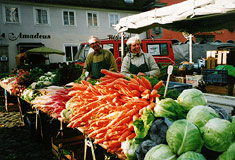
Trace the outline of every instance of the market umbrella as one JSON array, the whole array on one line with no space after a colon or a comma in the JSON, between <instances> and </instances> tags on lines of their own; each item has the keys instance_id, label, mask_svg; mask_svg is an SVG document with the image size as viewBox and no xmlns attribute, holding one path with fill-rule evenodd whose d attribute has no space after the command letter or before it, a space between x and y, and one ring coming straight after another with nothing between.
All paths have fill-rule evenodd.
<instances>
[{"instance_id":1,"label":"market umbrella","mask_svg":"<svg viewBox=\"0 0 235 160\"><path fill-rule=\"evenodd\" d=\"M29 60L32 64L44 64L45 62L45 60L49 60L49 64L50 62L49 55L52 54L66 55L65 54L65 53L59 50L54 49L43 46L42 47L30 49L26 51L26 53L24 57L28 58Z\"/></svg>"},{"instance_id":2,"label":"market umbrella","mask_svg":"<svg viewBox=\"0 0 235 160\"><path fill-rule=\"evenodd\" d=\"M26 55L30 54L43 55L54 54L65 55L65 53L59 50L54 49L43 46L42 47L30 49L26 51Z\"/></svg>"},{"instance_id":3,"label":"market umbrella","mask_svg":"<svg viewBox=\"0 0 235 160\"><path fill-rule=\"evenodd\" d=\"M152 10L138 14L126 17L120 19L119 23L115 27L119 34L124 32L135 33L141 33L149 29L156 27L162 27L170 30L189 33L190 42L192 39L192 34L200 32L207 32L219 30L223 29L227 29L233 31L234 31L235 27L235 0L186 0L186 1L173 5L157 9ZM192 53L190 53L190 61L192 58Z\"/></svg>"}]
</instances>

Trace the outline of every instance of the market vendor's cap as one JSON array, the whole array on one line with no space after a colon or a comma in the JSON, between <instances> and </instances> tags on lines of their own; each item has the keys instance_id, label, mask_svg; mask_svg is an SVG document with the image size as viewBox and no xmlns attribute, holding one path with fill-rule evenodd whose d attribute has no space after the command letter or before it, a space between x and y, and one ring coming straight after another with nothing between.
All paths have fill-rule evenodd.
<instances>
[{"instance_id":1,"label":"market vendor's cap","mask_svg":"<svg viewBox=\"0 0 235 160\"><path fill-rule=\"evenodd\" d=\"M99 41L98 37L92 36L90 36L88 42L90 44L94 43L98 40Z\"/></svg>"}]
</instances>

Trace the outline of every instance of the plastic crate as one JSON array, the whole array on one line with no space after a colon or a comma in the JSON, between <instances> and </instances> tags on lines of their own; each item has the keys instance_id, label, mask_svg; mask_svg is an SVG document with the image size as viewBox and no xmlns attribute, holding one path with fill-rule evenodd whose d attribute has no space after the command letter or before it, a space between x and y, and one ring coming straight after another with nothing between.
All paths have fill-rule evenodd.
<instances>
[{"instance_id":1,"label":"plastic crate","mask_svg":"<svg viewBox=\"0 0 235 160\"><path fill-rule=\"evenodd\" d=\"M203 72L203 81L205 81L207 83L220 83L227 84L228 82L228 72L227 70L223 70L209 69L205 69Z\"/></svg>"},{"instance_id":2,"label":"plastic crate","mask_svg":"<svg viewBox=\"0 0 235 160\"><path fill-rule=\"evenodd\" d=\"M182 83L174 82L169 81L168 88L169 89L177 89L180 93L185 89L191 89L192 88L192 84L186 84ZM164 81L164 84L166 84L166 81Z\"/></svg>"}]
</instances>

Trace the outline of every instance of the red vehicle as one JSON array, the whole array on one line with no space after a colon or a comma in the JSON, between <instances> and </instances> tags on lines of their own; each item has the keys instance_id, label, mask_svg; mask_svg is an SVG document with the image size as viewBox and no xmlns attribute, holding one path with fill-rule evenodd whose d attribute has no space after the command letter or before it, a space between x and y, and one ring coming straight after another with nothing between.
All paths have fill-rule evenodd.
<instances>
[{"instance_id":1,"label":"red vehicle","mask_svg":"<svg viewBox=\"0 0 235 160\"><path fill-rule=\"evenodd\" d=\"M155 60L158 64L170 64L174 65L175 64L175 60L171 40L160 40L143 39L145 40L141 40L141 43L143 52L152 54ZM101 40L102 49L103 48L109 50L113 53L117 63L119 71L120 71L122 61L121 48L121 40L110 39L108 40ZM78 51L77 55L75 57L75 61L80 64L83 66L87 56L94 49L90 48L90 47L88 43L82 43L79 48ZM128 48L126 44L124 46L124 55L122 56L125 56L128 51ZM126 43L126 40L123 42Z\"/></svg>"}]
</instances>

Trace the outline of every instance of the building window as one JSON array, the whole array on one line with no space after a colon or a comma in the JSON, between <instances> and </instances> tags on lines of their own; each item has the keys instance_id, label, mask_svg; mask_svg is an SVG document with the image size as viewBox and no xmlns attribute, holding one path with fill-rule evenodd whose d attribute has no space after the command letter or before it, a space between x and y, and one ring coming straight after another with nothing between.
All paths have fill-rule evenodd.
<instances>
[{"instance_id":1,"label":"building window","mask_svg":"<svg viewBox=\"0 0 235 160\"><path fill-rule=\"evenodd\" d=\"M43 8L36 8L34 9L35 17L35 24L49 24L49 9Z\"/></svg>"},{"instance_id":2,"label":"building window","mask_svg":"<svg viewBox=\"0 0 235 160\"><path fill-rule=\"evenodd\" d=\"M3 6L4 16L5 16L4 19L5 23L20 23L20 8L18 6L10 5L5 5Z\"/></svg>"},{"instance_id":3,"label":"building window","mask_svg":"<svg viewBox=\"0 0 235 160\"><path fill-rule=\"evenodd\" d=\"M78 50L77 46L73 45L66 45L65 48L66 57L66 61L74 61L75 59L74 58Z\"/></svg>"},{"instance_id":4,"label":"building window","mask_svg":"<svg viewBox=\"0 0 235 160\"><path fill-rule=\"evenodd\" d=\"M74 26L75 24L75 11L70 11L66 10L66 12L64 9L63 14L63 19L64 25L69 26Z\"/></svg>"},{"instance_id":5,"label":"building window","mask_svg":"<svg viewBox=\"0 0 235 160\"><path fill-rule=\"evenodd\" d=\"M115 27L113 25L117 24L119 22L120 16L119 14L115 13L109 13L109 27L111 28Z\"/></svg>"},{"instance_id":6,"label":"building window","mask_svg":"<svg viewBox=\"0 0 235 160\"><path fill-rule=\"evenodd\" d=\"M87 12L87 16L88 26L98 27L96 26L98 26L98 13L96 12Z\"/></svg>"}]
</instances>

